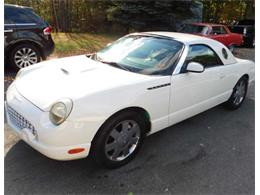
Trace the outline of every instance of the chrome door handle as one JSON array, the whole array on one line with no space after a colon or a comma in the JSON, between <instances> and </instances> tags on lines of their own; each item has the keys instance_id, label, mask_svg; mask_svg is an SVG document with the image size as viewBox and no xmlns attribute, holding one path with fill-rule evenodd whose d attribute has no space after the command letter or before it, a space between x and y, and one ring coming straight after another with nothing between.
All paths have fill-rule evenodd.
<instances>
[{"instance_id":1,"label":"chrome door handle","mask_svg":"<svg viewBox=\"0 0 260 195\"><path fill-rule=\"evenodd\" d=\"M8 29L3 31L6 33L7 32L13 32L13 29Z\"/></svg>"}]
</instances>

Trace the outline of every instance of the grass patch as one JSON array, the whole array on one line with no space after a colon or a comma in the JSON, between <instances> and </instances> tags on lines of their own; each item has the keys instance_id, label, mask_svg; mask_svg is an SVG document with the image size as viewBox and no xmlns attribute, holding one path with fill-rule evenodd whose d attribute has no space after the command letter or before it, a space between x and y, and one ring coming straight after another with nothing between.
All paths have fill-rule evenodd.
<instances>
[{"instance_id":1,"label":"grass patch","mask_svg":"<svg viewBox=\"0 0 260 195\"><path fill-rule=\"evenodd\" d=\"M52 37L55 43L55 49L53 54L51 55L60 57L73 55L77 55L95 52L99 50L105 46L109 43L112 42L120 37L119 35L98 34L82 33L54 33L53 32Z\"/></svg>"}]
</instances>

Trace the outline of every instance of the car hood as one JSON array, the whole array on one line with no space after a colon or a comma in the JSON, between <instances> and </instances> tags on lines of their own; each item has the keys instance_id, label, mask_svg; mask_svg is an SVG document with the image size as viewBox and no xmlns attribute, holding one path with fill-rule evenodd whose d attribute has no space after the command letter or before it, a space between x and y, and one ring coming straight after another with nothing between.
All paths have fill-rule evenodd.
<instances>
[{"instance_id":1,"label":"car hood","mask_svg":"<svg viewBox=\"0 0 260 195\"><path fill-rule=\"evenodd\" d=\"M18 92L28 100L41 109L45 111L48 111L53 103L63 98L71 98L74 102L77 98L81 98L99 92L121 87L124 87L151 80L154 77L135 73L124 70L92 60L83 55L79 56L70 57L46 61L36 65L24 69L15 81L15 85Z\"/></svg>"}]
</instances>

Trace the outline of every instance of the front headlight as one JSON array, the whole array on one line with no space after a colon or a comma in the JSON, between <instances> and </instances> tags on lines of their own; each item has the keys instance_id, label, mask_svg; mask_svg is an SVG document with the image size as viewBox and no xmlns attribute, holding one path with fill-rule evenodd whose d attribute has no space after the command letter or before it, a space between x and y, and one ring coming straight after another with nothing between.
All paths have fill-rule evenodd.
<instances>
[{"instance_id":1,"label":"front headlight","mask_svg":"<svg viewBox=\"0 0 260 195\"><path fill-rule=\"evenodd\" d=\"M49 117L51 121L54 125L59 125L65 121L71 112L72 108L72 101L69 99L63 99L53 104L50 110L50 112Z\"/></svg>"}]
</instances>

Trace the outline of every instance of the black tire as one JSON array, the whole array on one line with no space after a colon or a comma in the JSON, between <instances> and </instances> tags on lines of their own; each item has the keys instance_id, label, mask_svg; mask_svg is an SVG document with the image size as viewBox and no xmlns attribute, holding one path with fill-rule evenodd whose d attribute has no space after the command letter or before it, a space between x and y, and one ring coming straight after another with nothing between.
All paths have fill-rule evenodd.
<instances>
[{"instance_id":1,"label":"black tire","mask_svg":"<svg viewBox=\"0 0 260 195\"><path fill-rule=\"evenodd\" d=\"M253 38L251 42L251 48L255 48L255 38Z\"/></svg>"},{"instance_id":2,"label":"black tire","mask_svg":"<svg viewBox=\"0 0 260 195\"><path fill-rule=\"evenodd\" d=\"M20 44L11 49L9 56L9 62L13 69L19 69L25 67L29 65L32 65L36 63L40 62L41 58L41 56L40 52L38 48L31 44L27 44L23 43L24 44ZM16 62L15 57L15 55L20 51L22 50L25 49L25 52L30 50L30 52L34 52L33 55L33 59L32 61L28 61L25 66L20 65ZM19 55L21 56L20 53Z\"/></svg>"},{"instance_id":3,"label":"black tire","mask_svg":"<svg viewBox=\"0 0 260 195\"><path fill-rule=\"evenodd\" d=\"M126 111L121 113L120 113L106 121L99 130L97 134L92 142L91 146L90 157L94 159L99 165L109 168L116 168L124 165L133 159L136 155L142 146L145 135L146 129L147 128L143 119L143 117L136 112L132 111ZM140 135L139 140L136 145L135 148L131 154L124 159L119 161L113 160L110 159L107 155L105 147L110 134L115 128L118 124L127 120L135 121L139 126L140 128Z\"/></svg>"},{"instance_id":4,"label":"black tire","mask_svg":"<svg viewBox=\"0 0 260 195\"><path fill-rule=\"evenodd\" d=\"M247 77L243 77L238 80L240 81L238 81L233 89L233 91L230 98L228 100L225 104L227 108L234 110L239 108L241 106L245 99L247 92L248 85L248 81ZM236 96L236 94L238 91L238 87L239 87L241 83L245 86L243 91L244 91L239 100L238 102L238 96Z\"/></svg>"},{"instance_id":5,"label":"black tire","mask_svg":"<svg viewBox=\"0 0 260 195\"><path fill-rule=\"evenodd\" d=\"M236 54L237 50L237 49L236 45L231 45L228 47L231 52L231 53Z\"/></svg>"}]
</instances>

